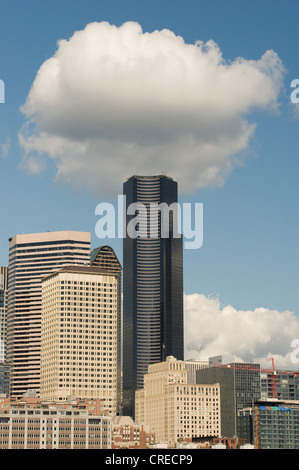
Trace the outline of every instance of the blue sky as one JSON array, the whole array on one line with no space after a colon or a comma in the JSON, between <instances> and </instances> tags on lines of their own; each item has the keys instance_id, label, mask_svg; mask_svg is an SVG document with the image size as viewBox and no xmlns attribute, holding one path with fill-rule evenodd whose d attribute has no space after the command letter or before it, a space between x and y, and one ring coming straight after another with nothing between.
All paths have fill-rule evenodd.
<instances>
[{"instance_id":1,"label":"blue sky","mask_svg":"<svg viewBox=\"0 0 299 470\"><path fill-rule=\"evenodd\" d=\"M138 22L144 32L168 29L192 45L198 40L207 41L212 39L218 44L225 59L230 61L240 56L247 60L258 60L268 50L275 50L286 70L280 95L278 113L256 109L245 117L256 126L255 133L244 153L243 164L234 168L221 187L205 187L194 191L187 196L181 195L181 201L204 203L204 244L198 251L190 250L184 252L184 284L186 294L218 295L222 305L231 305L240 311L259 307L299 313L298 285L298 199L298 120L294 116L294 105L290 102L291 80L299 78L298 51L299 36L296 12L297 0L277 1L201 0L125 1L78 1L2 0L0 15L0 77L6 84L5 104L0 104L0 145L10 142L8 153L0 158L0 192L1 202L0 235L0 265L8 265L8 238L16 234L68 229L91 231L93 248L104 243L95 237L94 229L96 224L95 207L104 197L98 198L86 187L75 190L66 182L54 183L56 168L53 160L48 158L44 172L37 175L29 174L20 167L22 152L17 136L26 119L19 108L24 104L39 67L56 52L58 39L67 39L90 23L106 21L119 27L126 21ZM122 260L122 248L120 240L106 240L115 250Z\"/></svg>"}]
</instances>

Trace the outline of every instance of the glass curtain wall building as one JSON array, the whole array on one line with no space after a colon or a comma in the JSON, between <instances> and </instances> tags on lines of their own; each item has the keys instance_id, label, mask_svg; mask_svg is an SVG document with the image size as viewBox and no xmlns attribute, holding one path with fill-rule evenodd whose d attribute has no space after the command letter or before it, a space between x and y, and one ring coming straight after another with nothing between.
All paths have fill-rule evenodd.
<instances>
[{"instance_id":1,"label":"glass curtain wall building","mask_svg":"<svg viewBox=\"0 0 299 470\"><path fill-rule=\"evenodd\" d=\"M196 371L196 382L202 384L220 383L221 411L221 435L227 437L232 437L236 436L241 437L238 427L239 423L237 417L240 410L251 405L255 401L259 399L261 395L260 380L260 365L247 363L233 363L222 365L216 364L211 367Z\"/></svg>"},{"instance_id":2,"label":"glass curtain wall building","mask_svg":"<svg viewBox=\"0 0 299 470\"><path fill-rule=\"evenodd\" d=\"M184 341L183 308L183 259L182 236L178 232L176 224L176 210L172 211L159 212L154 223L150 223L150 208L153 203L159 205L164 202L170 210L172 204L178 202L178 192L177 183L171 178L165 175L155 176L133 176L124 183L124 194L126 201L126 229L133 225L136 214L139 214L139 220L136 226L139 235L134 237L127 232L123 244L123 354L124 358L123 371L123 386L124 414L134 416L134 404L135 390L143 388L143 377L148 371L148 365L164 361L167 356L172 356L183 361ZM146 213L127 210L135 203L143 204L146 209ZM169 224L168 236L162 236L161 228ZM144 217L147 224L144 230ZM150 231L156 228L156 234Z\"/></svg>"}]
</instances>

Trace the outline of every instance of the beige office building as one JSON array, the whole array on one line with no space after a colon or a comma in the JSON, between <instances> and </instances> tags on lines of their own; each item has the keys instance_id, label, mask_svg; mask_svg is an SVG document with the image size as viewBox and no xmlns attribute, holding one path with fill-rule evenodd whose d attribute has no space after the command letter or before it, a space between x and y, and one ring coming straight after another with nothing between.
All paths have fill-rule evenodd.
<instances>
[{"instance_id":1,"label":"beige office building","mask_svg":"<svg viewBox=\"0 0 299 470\"><path fill-rule=\"evenodd\" d=\"M71 266L63 269L46 277L42 282L41 373L41 401L63 402L70 396L92 399L98 398L102 400L104 407L112 417L117 414L117 355L118 333L117 329L118 319L118 276L100 268L88 266Z\"/></svg>"},{"instance_id":2,"label":"beige office building","mask_svg":"<svg viewBox=\"0 0 299 470\"><path fill-rule=\"evenodd\" d=\"M77 264L82 265L90 263L90 234L85 232L65 231L52 232L16 235L9 240L8 306L7 315L7 336L6 359L11 371L10 392L11 397L20 397L28 390L35 389L39 394L40 384L41 310L41 279L47 275L65 266Z\"/></svg>"},{"instance_id":3,"label":"beige office building","mask_svg":"<svg viewBox=\"0 0 299 470\"><path fill-rule=\"evenodd\" d=\"M212 436L219 437L221 428L220 417L220 389L219 384L205 385L188 383L188 372L185 362L177 360L170 355L166 361L148 366L148 373L144 377L144 388L135 393L135 422L142 422L154 427L157 442L163 442L173 445L180 441L197 437Z\"/></svg>"}]
</instances>

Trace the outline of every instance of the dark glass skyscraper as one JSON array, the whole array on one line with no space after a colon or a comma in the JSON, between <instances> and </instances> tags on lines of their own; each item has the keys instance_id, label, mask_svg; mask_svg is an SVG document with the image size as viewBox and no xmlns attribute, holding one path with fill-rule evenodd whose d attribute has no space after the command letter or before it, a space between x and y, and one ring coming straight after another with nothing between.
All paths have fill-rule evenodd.
<instances>
[{"instance_id":1,"label":"dark glass skyscraper","mask_svg":"<svg viewBox=\"0 0 299 470\"><path fill-rule=\"evenodd\" d=\"M184 359L183 289L183 259L182 236L177 234L175 211L159 212L156 221L157 232L154 237L150 230L154 224L149 224L150 206L155 203L159 205L164 203L170 209L174 208L178 200L178 194L177 183L165 175L156 176L133 176L124 183L124 195L126 199L126 229L134 222L137 212L128 214L131 204L142 203L146 209L147 231L142 233L140 222L137 226L142 236L133 237L125 235L123 246L123 392L124 414L134 416L134 406L135 390L143 387L143 376L147 373L149 364L161 362L170 355L180 360ZM169 224L168 236L162 235L161 227L165 227L166 217ZM140 221L144 221L145 216L139 211Z\"/></svg>"}]
</instances>

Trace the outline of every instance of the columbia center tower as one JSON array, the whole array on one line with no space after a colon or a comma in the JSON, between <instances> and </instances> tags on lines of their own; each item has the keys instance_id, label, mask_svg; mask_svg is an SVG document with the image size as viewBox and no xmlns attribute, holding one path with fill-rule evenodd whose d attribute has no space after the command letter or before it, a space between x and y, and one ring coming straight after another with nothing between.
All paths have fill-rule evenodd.
<instances>
[{"instance_id":1,"label":"columbia center tower","mask_svg":"<svg viewBox=\"0 0 299 470\"><path fill-rule=\"evenodd\" d=\"M123 397L123 414L134 416L135 390L143 388L143 376L148 373L148 365L164 361L167 356L172 356L183 361L184 349L183 290L183 254L182 235L178 234L174 221L176 221L175 212L171 210L165 213L159 212L155 237L150 234L150 205L166 203L167 207L178 202L178 190L177 183L171 178L165 175L155 176L133 176L124 183L124 194L126 202L126 229L137 215L128 215L128 209L131 204L141 203L147 210L147 235L134 237L125 235L123 245ZM169 225L168 236L161 236L161 227L165 217Z\"/></svg>"}]
</instances>

